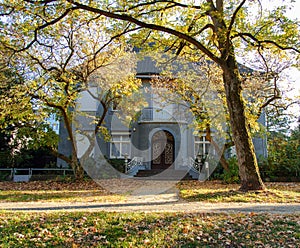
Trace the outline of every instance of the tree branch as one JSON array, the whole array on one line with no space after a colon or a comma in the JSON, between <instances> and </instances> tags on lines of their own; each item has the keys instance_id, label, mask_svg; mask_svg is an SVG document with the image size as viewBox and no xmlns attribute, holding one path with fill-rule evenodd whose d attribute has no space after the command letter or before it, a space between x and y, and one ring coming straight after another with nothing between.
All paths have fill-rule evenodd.
<instances>
[{"instance_id":1,"label":"tree branch","mask_svg":"<svg viewBox=\"0 0 300 248\"><path fill-rule=\"evenodd\" d=\"M67 16L69 13L77 9L80 9L77 7L73 7L68 9L57 18L56 18L49 22L47 22L44 24L40 26L34 30L34 37L32 41L26 46L21 49L17 50L16 51L16 52L20 52L24 51L28 49L36 42L38 42L38 33L39 31L44 29L49 26L53 25L57 23Z\"/></svg>"},{"instance_id":2,"label":"tree branch","mask_svg":"<svg viewBox=\"0 0 300 248\"><path fill-rule=\"evenodd\" d=\"M23 0L26 2L34 4L46 4L54 2L58 1L56 0L42 0L38 1L30 0Z\"/></svg>"},{"instance_id":3,"label":"tree branch","mask_svg":"<svg viewBox=\"0 0 300 248\"><path fill-rule=\"evenodd\" d=\"M71 164L72 162L72 160L68 157L60 153L56 150L52 149L50 149L51 153L56 157L65 161L66 163Z\"/></svg>"},{"instance_id":4,"label":"tree branch","mask_svg":"<svg viewBox=\"0 0 300 248\"><path fill-rule=\"evenodd\" d=\"M246 1L247 0L243 0L239 5L234 12L230 21L230 23L228 27L228 36L227 36L229 39L229 35L232 29L234 23L236 19L237 15L239 11L245 3Z\"/></svg>"},{"instance_id":5,"label":"tree branch","mask_svg":"<svg viewBox=\"0 0 300 248\"><path fill-rule=\"evenodd\" d=\"M227 30L226 41L227 39L226 43L227 45L225 46L229 47L230 41L230 34L232 30L234 24L238 13L244 4L245 4L246 0L243 0L236 9L233 14L231 18L230 23Z\"/></svg>"},{"instance_id":6,"label":"tree branch","mask_svg":"<svg viewBox=\"0 0 300 248\"><path fill-rule=\"evenodd\" d=\"M277 99L281 99L280 92L280 91L277 86L277 81L275 77L274 80L274 85L273 96L260 106L258 111L256 119L257 117L257 120L260 116L264 108L268 106L271 103Z\"/></svg>"},{"instance_id":7,"label":"tree branch","mask_svg":"<svg viewBox=\"0 0 300 248\"><path fill-rule=\"evenodd\" d=\"M174 1L168 0L170 1L163 1L157 0L159 1L154 1L143 3L138 4L127 9L129 10L133 10L140 7L149 6L150 4L150 6L157 3L164 3L173 4L175 6L187 8L190 8L191 6ZM194 9L201 9L201 6L193 6Z\"/></svg>"},{"instance_id":8,"label":"tree branch","mask_svg":"<svg viewBox=\"0 0 300 248\"><path fill-rule=\"evenodd\" d=\"M232 38L240 37L248 43L251 43L251 42L246 39L245 37L247 37L254 41L254 42L258 44L256 46L259 47L263 47L264 44L271 44L277 47L282 50L292 50L298 53L300 53L300 50L294 47L286 47L277 43L277 42L270 40L260 40L258 39L253 35L249 33L239 33L235 35ZM255 46L255 44L252 43L253 44L251 45Z\"/></svg>"},{"instance_id":9,"label":"tree branch","mask_svg":"<svg viewBox=\"0 0 300 248\"><path fill-rule=\"evenodd\" d=\"M155 24L152 24L141 21L131 16L124 14L118 14L103 10L92 7L76 2L72 0L66 0L70 3L77 6L73 8L86 10L90 12L95 13L111 18L119 20L126 21L133 23L141 27L154 30L160 31L171 34L189 42L199 49L211 59L220 65L222 62L219 58L210 51L202 44L194 38L189 35L183 33L179 31L166 27Z\"/></svg>"}]
</instances>

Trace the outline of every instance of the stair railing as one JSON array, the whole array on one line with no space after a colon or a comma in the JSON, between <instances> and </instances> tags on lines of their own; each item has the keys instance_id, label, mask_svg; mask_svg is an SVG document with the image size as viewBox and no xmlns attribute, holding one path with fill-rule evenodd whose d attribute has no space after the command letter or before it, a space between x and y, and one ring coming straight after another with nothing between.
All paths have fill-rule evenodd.
<instances>
[{"instance_id":1,"label":"stair railing","mask_svg":"<svg viewBox=\"0 0 300 248\"><path fill-rule=\"evenodd\" d=\"M198 161L198 160L191 157L189 157L189 167L194 171L198 173L201 173L202 167L203 169L203 165L202 161Z\"/></svg>"},{"instance_id":2,"label":"stair railing","mask_svg":"<svg viewBox=\"0 0 300 248\"><path fill-rule=\"evenodd\" d=\"M125 172L126 174L130 174L133 171L139 167L143 165L143 157L133 157L131 161L127 163L126 162L125 168Z\"/></svg>"}]
</instances>

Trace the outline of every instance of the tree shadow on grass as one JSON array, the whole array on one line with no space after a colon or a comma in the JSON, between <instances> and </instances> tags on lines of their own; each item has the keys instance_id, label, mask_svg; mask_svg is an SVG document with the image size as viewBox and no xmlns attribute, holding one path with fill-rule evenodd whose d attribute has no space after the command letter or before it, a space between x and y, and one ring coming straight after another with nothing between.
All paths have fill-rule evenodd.
<instances>
[{"instance_id":1,"label":"tree shadow on grass","mask_svg":"<svg viewBox=\"0 0 300 248\"><path fill-rule=\"evenodd\" d=\"M2 191L4 192L0 192L0 201L11 202L28 202L49 201L60 201L58 200L64 201L64 200L68 201L72 201L72 199L76 200L80 199L84 199L88 197L99 197L104 196L102 192L100 191L73 191L41 192L39 191L27 192L18 191L20 192L12 191L14 192L8 192Z\"/></svg>"},{"instance_id":2,"label":"tree shadow on grass","mask_svg":"<svg viewBox=\"0 0 300 248\"><path fill-rule=\"evenodd\" d=\"M236 190L215 190L211 192L203 192L196 190L190 190L186 192L184 191L181 192L181 196L184 200L191 201L197 201L216 202L214 203L221 202L277 202L275 203L299 202L299 196L286 193L287 192L278 192L270 190L254 191L244 192Z\"/></svg>"},{"instance_id":3,"label":"tree shadow on grass","mask_svg":"<svg viewBox=\"0 0 300 248\"><path fill-rule=\"evenodd\" d=\"M244 194L240 192L232 190L228 191L220 190L221 191L216 191L210 192L200 193L196 191L191 193L192 194L186 194L183 192L182 191L181 196L184 200L191 201L203 201L218 202L222 201L227 198L227 199L230 198L238 196Z\"/></svg>"}]
</instances>

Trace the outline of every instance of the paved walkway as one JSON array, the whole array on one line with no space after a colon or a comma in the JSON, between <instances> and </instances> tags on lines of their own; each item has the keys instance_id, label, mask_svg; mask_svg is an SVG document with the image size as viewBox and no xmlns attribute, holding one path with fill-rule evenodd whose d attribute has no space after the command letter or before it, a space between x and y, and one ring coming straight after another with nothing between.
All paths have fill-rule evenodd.
<instances>
[{"instance_id":1,"label":"paved walkway","mask_svg":"<svg viewBox=\"0 0 300 248\"><path fill-rule=\"evenodd\" d=\"M225 213L240 212L269 213L276 214L300 214L300 204L290 204L268 203L215 203L193 202L188 202L178 198L178 193L175 189L171 189L167 192L159 194L149 194L129 195L126 199L119 202L77 202L73 203L65 202L34 202L0 203L0 210L27 211L59 211L63 210L72 211L98 211L121 212L134 212L138 211L147 212L172 212L195 213L197 212L202 213L214 213L227 212Z\"/></svg>"}]
</instances>

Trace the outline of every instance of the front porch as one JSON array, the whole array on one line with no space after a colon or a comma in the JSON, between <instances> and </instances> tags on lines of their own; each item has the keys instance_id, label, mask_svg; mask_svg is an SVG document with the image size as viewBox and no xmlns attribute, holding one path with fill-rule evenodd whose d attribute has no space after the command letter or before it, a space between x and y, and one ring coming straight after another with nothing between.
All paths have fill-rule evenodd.
<instances>
[{"instance_id":1,"label":"front porch","mask_svg":"<svg viewBox=\"0 0 300 248\"><path fill-rule=\"evenodd\" d=\"M186 160L178 170L172 165L166 168L162 168L166 165L162 165L161 168L148 168L147 163L144 163L144 157L135 157L129 161L126 157L125 162L125 174L129 176L145 178L146 177L155 179L175 180L196 179L203 178L209 175L209 164L206 162L195 160L191 157Z\"/></svg>"}]
</instances>

